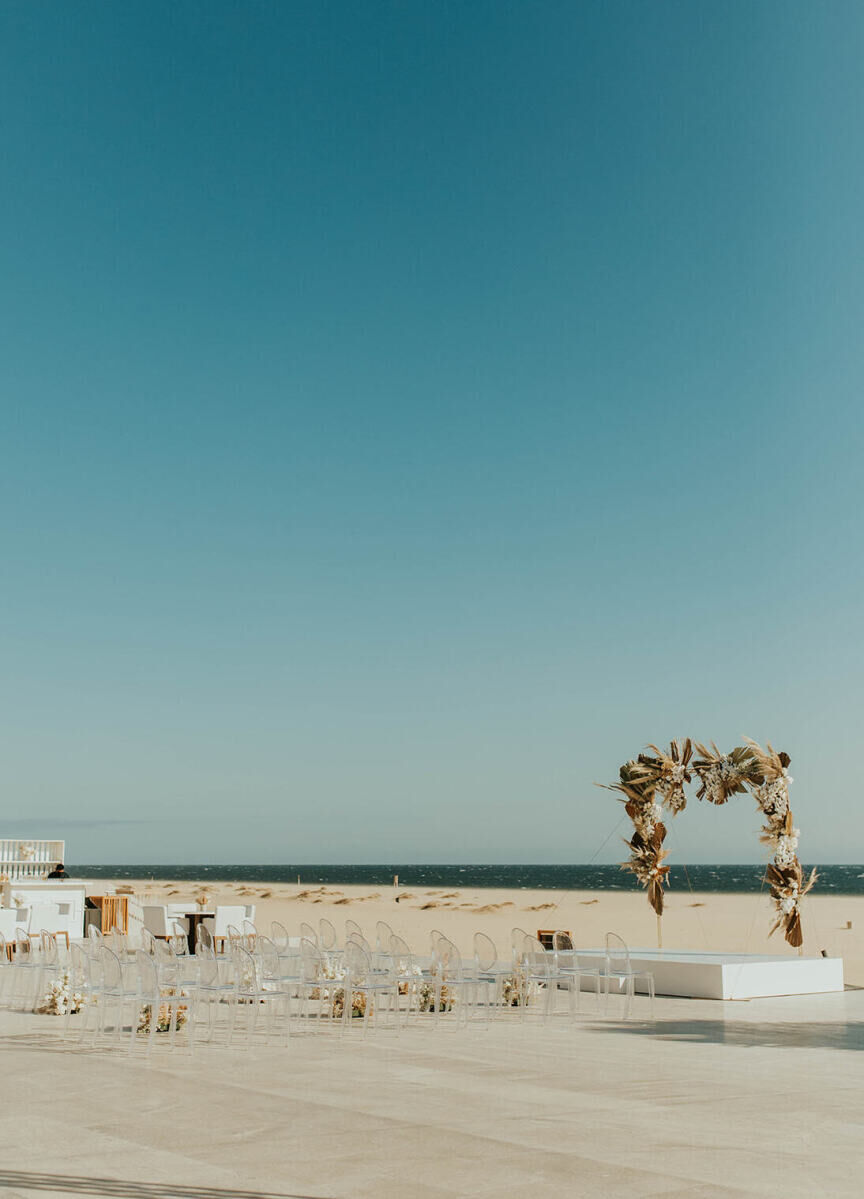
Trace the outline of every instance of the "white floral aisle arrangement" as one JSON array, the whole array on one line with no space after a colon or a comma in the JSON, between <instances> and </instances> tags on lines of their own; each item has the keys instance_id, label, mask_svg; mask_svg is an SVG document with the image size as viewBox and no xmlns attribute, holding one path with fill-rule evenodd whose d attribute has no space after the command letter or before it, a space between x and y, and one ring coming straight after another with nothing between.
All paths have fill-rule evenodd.
<instances>
[{"instance_id":1,"label":"white floral aisle arrangement","mask_svg":"<svg viewBox=\"0 0 864 1199\"><path fill-rule=\"evenodd\" d=\"M752 793L766 820L761 839L773 852L765 875L778 916L770 932L783 928L786 941L795 948L802 945L800 902L819 878L814 869L806 880L797 854L799 831L794 825L788 798L790 756L746 738L744 744L724 754L712 742L711 749L687 739L683 742L671 741L668 752L650 744L646 752L620 766L618 782L606 788L620 793L635 830L628 843L630 858L621 868L632 872L646 889L648 899L659 918L662 914L669 867L663 863L668 855L662 846L668 832L662 818L664 807L674 816L684 810L687 801L685 786L695 775L699 782L697 798L719 806L726 804L734 794Z\"/></svg>"},{"instance_id":2,"label":"white floral aisle arrangement","mask_svg":"<svg viewBox=\"0 0 864 1199\"><path fill-rule=\"evenodd\" d=\"M35 1011L40 1014L63 1016L80 1012L85 1002L85 996L74 988L70 971L68 969L61 972L56 979L52 981L48 990L35 1007Z\"/></svg>"}]
</instances>

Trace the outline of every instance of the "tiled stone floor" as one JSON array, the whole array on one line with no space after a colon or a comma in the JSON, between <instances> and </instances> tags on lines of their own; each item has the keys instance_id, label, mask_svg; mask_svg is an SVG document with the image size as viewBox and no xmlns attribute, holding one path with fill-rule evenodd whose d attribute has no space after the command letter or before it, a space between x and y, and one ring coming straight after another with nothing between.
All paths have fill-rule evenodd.
<instances>
[{"instance_id":1,"label":"tiled stone floor","mask_svg":"<svg viewBox=\"0 0 864 1199\"><path fill-rule=\"evenodd\" d=\"M463 1030L418 1026L360 1036L295 1035L288 1047L259 1045L245 1051L201 1044L191 1059L160 1044L151 1063L110 1050L81 1050L62 1041L62 1019L0 1012L2 1080L0 1196L52 1199L74 1196L120 1196L132 1199L434 1199L456 1196L607 1196L722 1199L743 1196L852 1196L864 1190L864 990L844 994L732 1003L658 999L654 1024L587 1017L573 1025L562 1013L548 1024L514 1015Z\"/></svg>"}]
</instances>

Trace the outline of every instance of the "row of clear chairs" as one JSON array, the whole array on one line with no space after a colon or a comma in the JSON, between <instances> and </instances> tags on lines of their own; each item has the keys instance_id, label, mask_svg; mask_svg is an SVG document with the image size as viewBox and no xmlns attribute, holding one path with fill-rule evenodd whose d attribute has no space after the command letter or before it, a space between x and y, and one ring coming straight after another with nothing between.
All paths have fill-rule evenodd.
<instances>
[{"instance_id":1,"label":"row of clear chairs","mask_svg":"<svg viewBox=\"0 0 864 1199\"><path fill-rule=\"evenodd\" d=\"M204 932L191 957L185 928L168 941L144 935L142 950L129 949L128 937L117 929L103 937L95 929L84 946L72 945L68 989L84 997L80 1035L119 1037L127 1011L156 1010L158 1017L141 1021L151 1049L156 1030L169 1032L172 1047L181 1014L191 1048L197 1019L205 1025L207 1040L215 1039L221 1030L230 1045L243 1030L249 1042L259 1034L287 1039L290 1021L317 1029L338 1024L344 1033L357 1016L364 1033L383 1021L397 1029L421 1015L457 1012L456 1024L476 1018L487 1020L517 1006L523 1020L532 1007L549 1020L562 989L569 994L571 1015L578 1010L584 980L593 981L597 1007L608 1000L613 985L624 992L625 1015L629 1015L638 974L631 969L626 944L609 933L604 960L581 958L566 933L555 933L550 951L520 928L511 932L510 961L500 959L495 943L484 933L475 934L473 959L463 960L456 946L437 929L430 936L430 955L419 957L383 922L378 922L374 947L365 939L359 925L351 921L344 946L334 945L331 929L300 929L315 934L292 938L282 924L273 924L269 938L251 924L231 931L228 952L218 955ZM45 933L35 951L30 935L22 932L11 965L1 944L0 996L6 993L6 978L13 977L12 1005L26 1008L62 970L55 939ZM130 1049L140 1030L129 1015ZM653 977L644 979L653 1002Z\"/></svg>"}]
</instances>

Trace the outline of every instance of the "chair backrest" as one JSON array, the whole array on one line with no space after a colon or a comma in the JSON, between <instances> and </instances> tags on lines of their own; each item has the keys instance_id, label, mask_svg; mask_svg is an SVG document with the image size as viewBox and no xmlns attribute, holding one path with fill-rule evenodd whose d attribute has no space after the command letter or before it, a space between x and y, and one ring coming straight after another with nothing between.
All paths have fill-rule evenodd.
<instances>
[{"instance_id":1,"label":"chair backrest","mask_svg":"<svg viewBox=\"0 0 864 1199\"><path fill-rule=\"evenodd\" d=\"M6 938L4 934L0 931L0 969L10 964Z\"/></svg>"},{"instance_id":2,"label":"chair backrest","mask_svg":"<svg viewBox=\"0 0 864 1199\"><path fill-rule=\"evenodd\" d=\"M122 969L118 956L104 943L99 950L99 960L101 968L103 981L105 988L112 991L122 990Z\"/></svg>"},{"instance_id":3,"label":"chair backrest","mask_svg":"<svg viewBox=\"0 0 864 1199\"><path fill-rule=\"evenodd\" d=\"M87 934L89 939L98 946L103 942L103 935L100 927L98 927L95 923L91 923L88 927Z\"/></svg>"},{"instance_id":4,"label":"chair backrest","mask_svg":"<svg viewBox=\"0 0 864 1199\"><path fill-rule=\"evenodd\" d=\"M371 947L363 935L358 932L352 932L346 942L346 949L351 943L362 949L365 953L371 957L372 951Z\"/></svg>"},{"instance_id":5,"label":"chair backrest","mask_svg":"<svg viewBox=\"0 0 864 1199\"><path fill-rule=\"evenodd\" d=\"M160 986L156 960L140 948L135 954L138 976L139 993L145 998L158 999L160 992ZM156 1019L155 1013L150 1017Z\"/></svg>"},{"instance_id":6,"label":"chair backrest","mask_svg":"<svg viewBox=\"0 0 864 1199\"><path fill-rule=\"evenodd\" d=\"M322 917L319 921L319 947L326 951L331 951L337 948L338 940L335 927L330 920Z\"/></svg>"},{"instance_id":7,"label":"chair backrest","mask_svg":"<svg viewBox=\"0 0 864 1199\"><path fill-rule=\"evenodd\" d=\"M246 994L258 991L258 977L255 959L251 953L240 944L232 942L231 951L235 990L240 994Z\"/></svg>"},{"instance_id":8,"label":"chair backrest","mask_svg":"<svg viewBox=\"0 0 864 1199\"><path fill-rule=\"evenodd\" d=\"M15 964L20 965L27 964L33 961L35 957L31 941L27 930L18 926L15 931L15 942L16 946L15 955Z\"/></svg>"},{"instance_id":9,"label":"chair backrest","mask_svg":"<svg viewBox=\"0 0 864 1199\"><path fill-rule=\"evenodd\" d=\"M242 905L217 905L214 912L212 933L215 938L223 938L229 935L229 926L239 927L247 915L246 907Z\"/></svg>"},{"instance_id":10,"label":"chair backrest","mask_svg":"<svg viewBox=\"0 0 864 1199\"><path fill-rule=\"evenodd\" d=\"M524 946L524 941L526 937L531 936L525 930L519 927L514 927L511 931L510 937L511 947L511 956L514 963L518 962L522 957Z\"/></svg>"},{"instance_id":11,"label":"chair backrest","mask_svg":"<svg viewBox=\"0 0 864 1199\"><path fill-rule=\"evenodd\" d=\"M242 924L242 930L245 935L254 939L257 935L258 931L253 921L247 917L244 917Z\"/></svg>"},{"instance_id":12,"label":"chair backrest","mask_svg":"<svg viewBox=\"0 0 864 1199\"><path fill-rule=\"evenodd\" d=\"M156 939L148 929L142 927L139 932L139 943L142 950L151 956L155 955Z\"/></svg>"},{"instance_id":13,"label":"chair backrest","mask_svg":"<svg viewBox=\"0 0 864 1199\"><path fill-rule=\"evenodd\" d=\"M435 957L436 948L438 941L443 938L443 939L447 940L446 936L439 930L433 928L430 932L430 945L432 956Z\"/></svg>"},{"instance_id":14,"label":"chair backrest","mask_svg":"<svg viewBox=\"0 0 864 1199\"><path fill-rule=\"evenodd\" d=\"M277 979L280 974L280 963L279 954L276 946L271 939L263 935L259 934L256 940L256 955L260 965L262 977L270 980Z\"/></svg>"},{"instance_id":15,"label":"chair backrest","mask_svg":"<svg viewBox=\"0 0 864 1199\"><path fill-rule=\"evenodd\" d=\"M476 932L473 941L475 963L480 971L493 969L498 960L496 945L489 936L481 932Z\"/></svg>"},{"instance_id":16,"label":"chair backrest","mask_svg":"<svg viewBox=\"0 0 864 1199\"><path fill-rule=\"evenodd\" d=\"M220 983L218 961L214 949L200 942L195 955L198 961L199 981L201 986L211 987Z\"/></svg>"},{"instance_id":17,"label":"chair backrest","mask_svg":"<svg viewBox=\"0 0 864 1199\"><path fill-rule=\"evenodd\" d=\"M153 942L154 956L161 967L169 964L173 965L176 961L176 955L171 946L170 942L160 939L153 938Z\"/></svg>"},{"instance_id":18,"label":"chair backrest","mask_svg":"<svg viewBox=\"0 0 864 1199\"><path fill-rule=\"evenodd\" d=\"M547 951L542 942L529 934L525 936L523 943L522 961L531 974L545 978L554 975L554 957L551 951Z\"/></svg>"},{"instance_id":19,"label":"chair backrest","mask_svg":"<svg viewBox=\"0 0 864 1199\"><path fill-rule=\"evenodd\" d=\"M407 942L402 938L394 934L390 938L390 958L394 972L399 975L403 976L415 973L413 955Z\"/></svg>"},{"instance_id":20,"label":"chair backrest","mask_svg":"<svg viewBox=\"0 0 864 1199\"><path fill-rule=\"evenodd\" d=\"M553 934L553 948L556 952L560 951L571 952L574 948L573 940L570 933L562 930L556 930Z\"/></svg>"},{"instance_id":21,"label":"chair backrest","mask_svg":"<svg viewBox=\"0 0 864 1199\"><path fill-rule=\"evenodd\" d=\"M163 938L170 936L173 930L169 917L167 905L146 905L142 907L144 927L155 936Z\"/></svg>"},{"instance_id":22,"label":"chair backrest","mask_svg":"<svg viewBox=\"0 0 864 1199\"><path fill-rule=\"evenodd\" d=\"M300 950L303 980L307 982L314 981L322 977L325 972L325 961L322 953L316 943L305 936L300 943Z\"/></svg>"},{"instance_id":23,"label":"chair backrest","mask_svg":"<svg viewBox=\"0 0 864 1199\"><path fill-rule=\"evenodd\" d=\"M202 948L212 948L213 943L212 936L209 930L203 922L198 922L196 929L196 955Z\"/></svg>"},{"instance_id":24,"label":"chair backrest","mask_svg":"<svg viewBox=\"0 0 864 1199\"><path fill-rule=\"evenodd\" d=\"M434 958L438 971L444 980L460 981L463 976L462 958L455 944L442 935L438 940L435 947Z\"/></svg>"},{"instance_id":25,"label":"chair backrest","mask_svg":"<svg viewBox=\"0 0 864 1199\"><path fill-rule=\"evenodd\" d=\"M289 947L290 937L287 928L279 922L273 921L271 924L271 938L280 953L286 953Z\"/></svg>"},{"instance_id":26,"label":"chair backrest","mask_svg":"<svg viewBox=\"0 0 864 1199\"><path fill-rule=\"evenodd\" d=\"M376 949L379 954L384 953L389 953L390 940L393 935L393 930L386 922L379 920L376 924Z\"/></svg>"},{"instance_id":27,"label":"chair backrest","mask_svg":"<svg viewBox=\"0 0 864 1199\"><path fill-rule=\"evenodd\" d=\"M312 926L306 922L301 922L300 927L300 933L301 939L307 939L317 946L319 946L318 934Z\"/></svg>"},{"instance_id":28,"label":"chair backrest","mask_svg":"<svg viewBox=\"0 0 864 1199\"><path fill-rule=\"evenodd\" d=\"M127 935L115 926L104 939L111 949L122 959L128 953L128 940Z\"/></svg>"},{"instance_id":29,"label":"chair backrest","mask_svg":"<svg viewBox=\"0 0 864 1199\"><path fill-rule=\"evenodd\" d=\"M188 942L188 934L181 924L175 923L173 931L169 941L170 946L175 955L180 956L184 956L188 954L189 947Z\"/></svg>"},{"instance_id":30,"label":"chair backrest","mask_svg":"<svg viewBox=\"0 0 864 1199\"><path fill-rule=\"evenodd\" d=\"M55 966L58 962L58 948L55 934L44 929L40 931L41 952L43 963L47 966Z\"/></svg>"},{"instance_id":31,"label":"chair backrest","mask_svg":"<svg viewBox=\"0 0 864 1199\"><path fill-rule=\"evenodd\" d=\"M70 960L70 990L74 991L83 986L89 987L91 983L91 960L79 944L73 942L70 946L69 954Z\"/></svg>"},{"instance_id":32,"label":"chair backrest","mask_svg":"<svg viewBox=\"0 0 864 1199\"><path fill-rule=\"evenodd\" d=\"M352 933L359 933L362 937L362 929L356 922L350 919L346 919L345 924L345 932L346 940L350 937Z\"/></svg>"},{"instance_id":33,"label":"chair backrest","mask_svg":"<svg viewBox=\"0 0 864 1199\"><path fill-rule=\"evenodd\" d=\"M629 973L630 969L629 951L625 941L617 934L608 931L605 936L605 954L607 971L623 971Z\"/></svg>"},{"instance_id":34,"label":"chair backrest","mask_svg":"<svg viewBox=\"0 0 864 1199\"><path fill-rule=\"evenodd\" d=\"M346 976L352 986L367 982L372 974L372 966L370 954L362 946L355 935L346 943L344 961Z\"/></svg>"}]
</instances>

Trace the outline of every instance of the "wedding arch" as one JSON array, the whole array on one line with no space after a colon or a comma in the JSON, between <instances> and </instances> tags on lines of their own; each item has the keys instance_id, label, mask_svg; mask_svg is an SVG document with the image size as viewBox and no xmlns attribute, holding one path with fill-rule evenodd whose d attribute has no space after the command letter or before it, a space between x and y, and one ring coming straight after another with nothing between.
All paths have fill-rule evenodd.
<instances>
[{"instance_id":1,"label":"wedding arch","mask_svg":"<svg viewBox=\"0 0 864 1199\"><path fill-rule=\"evenodd\" d=\"M675 816L686 807L685 784L698 779L697 798L721 806L737 793L751 793L766 819L760 840L771 848L772 858L765 875L776 910L776 918L769 935L783 927L786 941L795 948L803 944L799 901L816 883L817 874L814 868L806 882L797 853L799 830L794 827L789 801L789 755L744 738L745 744L722 754L712 741L710 750L688 738L680 744L672 740L667 752L654 745L620 767L618 782L606 788L622 793L624 806L635 827L629 842L630 860L621 867L632 872L646 889L648 900L659 918L663 912L665 884L670 867L663 864L668 854L662 847L668 830L663 822L663 807Z\"/></svg>"}]
</instances>

